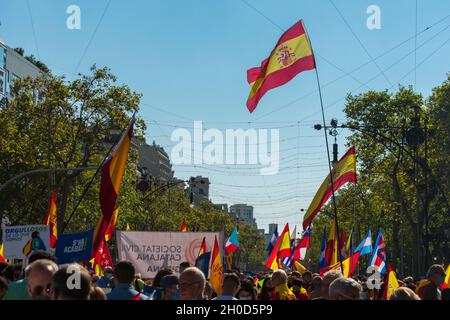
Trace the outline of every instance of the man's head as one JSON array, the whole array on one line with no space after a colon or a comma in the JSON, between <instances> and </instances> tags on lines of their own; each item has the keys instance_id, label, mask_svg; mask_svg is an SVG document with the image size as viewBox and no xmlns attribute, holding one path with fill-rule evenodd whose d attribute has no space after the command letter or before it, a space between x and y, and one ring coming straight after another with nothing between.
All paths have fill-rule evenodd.
<instances>
[{"instance_id":1,"label":"man's head","mask_svg":"<svg viewBox=\"0 0 450 320\"><path fill-rule=\"evenodd\" d=\"M66 264L53 275L51 295L51 300L88 300L91 289L91 278L89 272L79 264L74 263L70 264Z\"/></svg>"},{"instance_id":2,"label":"man's head","mask_svg":"<svg viewBox=\"0 0 450 320\"><path fill-rule=\"evenodd\" d=\"M160 282L160 286L164 293L164 300L179 300L179 290L178 286L179 282L178 277L174 274L168 274L161 278Z\"/></svg>"},{"instance_id":3,"label":"man's head","mask_svg":"<svg viewBox=\"0 0 450 320\"><path fill-rule=\"evenodd\" d=\"M329 300L360 300L361 296L362 287L355 279L349 278L340 277L331 282L329 286Z\"/></svg>"},{"instance_id":4,"label":"man's head","mask_svg":"<svg viewBox=\"0 0 450 320\"><path fill-rule=\"evenodd\" d=\"M189 262L185 261L181 263L180 262L179 269L179 270L180 275L183 271L191 266Z\"/></svg>"},{"instance_id":5,"label":"man's head","mask_svg":"<svg viewBox=\"0 0 450 320\"><path fill-rule=\"evenodd\" d=\"M57 263L57 259L56 256L48 252L44 251L35 251L29 256L28 261L29 264L33 263L35 261L43 259L49 260L54 262Z\"/></svg>"},{"instance_id":6,"label":"man's head","mask_svg":"<svg viewBox=\"0 0 450 320\"><path fill-rule=\"evenodd\" d=\"M305 271L302 276L302 279L307 283L311 283L312 279L312 273L309 271Z\"/></svg>"},{"instance_id":7,"label":"man's head","mask_svg":"<svg viewBox=\"0 0 450 320\"><path fill-rule=\"evenodd\" d=\"M444 281L446 276L444 268L441 265L437 264L433 264L429 269L427 273L427 277L436 287L440 287Z\"/></svg>"},{"instance_id":8,"label":"man's head","mask_svg":"<svg viewBox=\"0 0 450 320\"><path fill-rule=\"evenodd\" d=\"M287 284L288 279L287 275L285 271L281 269L280 269L273 271L271 278L272 285L275 287L282 284Z\"/></svg>"},{"instance_id":9,"label":"man's head","mask_svg":"<svg viewBox=\"0 0 450 320\"><path fill-rule=\"evenodd\" d=\"M135 273L135 269L132 263L127 261L121 261L116 264L116 265L114 269L114 277L118 284L130 284L133 282Z\"/></svg>"},{"instance_id":10,"label":"man's head","mask_svg":"<svg viewBox=\"0 0 450 320\"><path fill-rule=\"evenodd\" d=\"M394 290L389 298L389 300L421 300L419 296L416 294L410 289L405 287L401 287Z\"/></svg>"},{"instance_id":11,"label":"man's head","mask_svg":"<svg viewBox=\"0 0 450 320\"><path fill-rule=\"evenodd\" d=\"M25 270L25 276L27 280L27 290L29 295L35 300L46 300L50 299L50 291L52 280L53 274L59 269L55 262L45 259L41 259L34 262L27 266Z\"/></svg>"},{"instance_id":12,"label":"man's head","mask_svg":"<svg viewBox=\"0 0 450 320\"><path fill-rule=\"evenodd\" d=\"M322 290L322 296L324 299L328 299L329 297L329 287L332 282L337 279L343 277L341 273L337 271L333 270L331 270L325 273L323 278L321 290Z\"/></svg>"},{"instance_id":13,"label":"man's head","mask_svg":"<svg viewBox=\"0 0 450 320\"><path fill-rule=\"evenodd\" d=\"M180 274L179 285L180 295L182 300L199 300L203 299L203 295L206 283L205 277L202 271L195 267L190 267L185 269L181 275Z\"/></svg>"},{"instance_id":14,"label":"man's head","mask_svg":"<svg viewBox=\"0 0 450 320\"><path fill-rule=\"evenodd\" d=\"M227 296L235 296L239 290L240 286L240 280L238 276L236 274L232 273L226 273L224 276L223 280L222 291L222 295Z\"/></svg>"}]
</instances>

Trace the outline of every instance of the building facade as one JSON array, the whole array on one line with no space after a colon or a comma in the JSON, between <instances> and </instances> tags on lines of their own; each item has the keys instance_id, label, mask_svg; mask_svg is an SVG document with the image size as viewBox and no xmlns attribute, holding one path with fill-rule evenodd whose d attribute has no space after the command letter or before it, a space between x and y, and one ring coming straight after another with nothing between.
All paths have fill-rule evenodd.
<instances>
[{"instance_id":1,"label":"building facade","mask_svg":"<svg viewBox=\"0 0 450 320\"><path fill-rule=\"evenodd\" d=\"M28 76L35 77L41 74L40 69L33 64L18 53L12 48L9 47L0 40L0 101L4 102L4 99L8 99L12 98L12 94L11 89L13 83L16 79L23 78Z\"/></svg>"},{"instance_id":2,"label":"building facade","mask_svg":"<svg viewBox=\"0 0 450 320\"><path fill-rule=\"evenodd\" d=\"M189 185L187 189L187 195L190 199L191 203L196 206L197 206L203 201L209 201L209 187L210 183L208 177L197 176L195 177L190 177L188 184Z\"/></svg>"},{"instance_id":3,"label":"building facade","mask_svg":"<svg viewBox=\"0 0 450 320\"><path fill-rule=\"evenodd\" d=\"M230 206L230 212L229 212L231 217L241 222L249 224L256 228L257 227L256 220L253 216L253 206L252 206L245 204L235 204Z\"/></svg>"},{"instance_id":4,"label":"building facade","mask_svg":"<svg viewBox=\"0 0 450 320\"><path fill-rule=\"evenodd\" d=\"M134 142L137 146L138 152L139 152L138 169L142 174L146 174L149 179L155 180L160 183L164 183L166 182L173 181L174 173L170 159L164 148L158 145L157 145L154 140L152 145L148 145L147 143L140 141L136 139Z\"/></svg>"}]
</instances>

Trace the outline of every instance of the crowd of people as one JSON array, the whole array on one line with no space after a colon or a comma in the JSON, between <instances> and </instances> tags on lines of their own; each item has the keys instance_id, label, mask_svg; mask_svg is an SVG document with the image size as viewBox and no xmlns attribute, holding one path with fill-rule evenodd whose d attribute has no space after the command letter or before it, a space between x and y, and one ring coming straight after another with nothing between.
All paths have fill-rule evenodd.
<instances>
[{"instance_id":1,"label":"crowd of people","mask_svg":"<svg viewBox=\"0 0 450 320\"><path fill-rule=\"evenodd\" d=\"M94 272L76 263L58 266L55 255L45 252L35 252L28 258L28 264L24 270L20 264L12 265L4 262L0 264L0 299L9 300L178 300L331 300L383 300L384 283L380 283L379 289L371 288L366 277L358 276L347 278L337 271L328 271L323 276L307 271L302 273L295 271L276 270L270 273L260 273L256 274L242 273L237 270L228 270L224 274L220 296L216 293L201 270L185 262L180 264L178 273L170 269L161 269L153 279L144 280L129 261L120 261L112 268L105 268L102 276L98 276ZM425 278L418 281L410 277L398 280L399 286L390 296L389 300L450 300L450 288L440 289L446 275L442 265L433 265L429 269Z\"/></svg>"}]
</instances>

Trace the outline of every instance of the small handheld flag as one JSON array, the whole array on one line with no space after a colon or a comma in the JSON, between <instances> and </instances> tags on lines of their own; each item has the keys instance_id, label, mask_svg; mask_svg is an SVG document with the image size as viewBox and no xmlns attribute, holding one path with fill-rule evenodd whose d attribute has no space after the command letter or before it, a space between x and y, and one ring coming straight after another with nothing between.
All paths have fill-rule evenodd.
<instances>
[{"instance_id":1,"label":"small handheld flag","mask_svg":"<svg viewBox=\"0 0 450 320\"><path fill-rule=\"evenodd\" d=\"M360 251L360 255L364 255L367 254L372 253L372 243L371 232L370 229L365 237L357 247L355 250L355 252L356 252Z\"/></svg>"}]
</instances>

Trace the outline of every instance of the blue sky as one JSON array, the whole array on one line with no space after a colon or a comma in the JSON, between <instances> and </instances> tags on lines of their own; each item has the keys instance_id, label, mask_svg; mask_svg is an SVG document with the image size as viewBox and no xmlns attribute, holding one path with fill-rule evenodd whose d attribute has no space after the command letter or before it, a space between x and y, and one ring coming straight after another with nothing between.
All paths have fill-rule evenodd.
<instances>
[{"instance_id":1,"label":"blue sky","mask_svg":"<svg viewBox=\"0 0 450 320\"><path fill-rule=\"evenodd\" d=\"M192 175L208 176L211 182L210 196L215 203L246 203L254 206L258 226L267 229L269 223L297 225L300 231L301 208L307 208L315 192L327 173L326 150L323 133L312 129L313 124L321 122L320 105L314 70L302 73L289 83L266 94L253 114L247 111L245 104L249 89L246 79L246 70L260 64L269 54L282 32L300 19L304 20L315 52L321 81L327 123L333 117L345 121L342 111L346 94L375 90L394 90L400 85L416 85L417 90L428 96L432 88L444 81L449 70L449 46L450 0L417 0L417 32L433 27L417 35L416 79L413 71L415 63L416 0L332 0L352 29L352 32L329 0L287 0L282 2L259 0L124 1L113 0L79 1L0 0L0 38L12 47L21 47L41 59L58 75L66 74L69 80L78 72L87 72L90 65L109 66L120 82L143 94L141 114L148 126L147 140L164 146L169 154L174 144L170 139L171 132L177 128L192 130L194 120L202 120L205 128L216 128L224 131L228 128L280 128L280 173L272 176L260 176L258 165L240 166L175 166L175 176L185 179ZM67 7L73 3L81 8L81 30L70 30L66 27ZM378 5L381 10L381 30L369 30L366 26L368 5ZM346 131L341 131L338 137L341 156L344 152ZM376 58L384 53L374 64L369 56Z\"/></svg>"}]
</instances>

